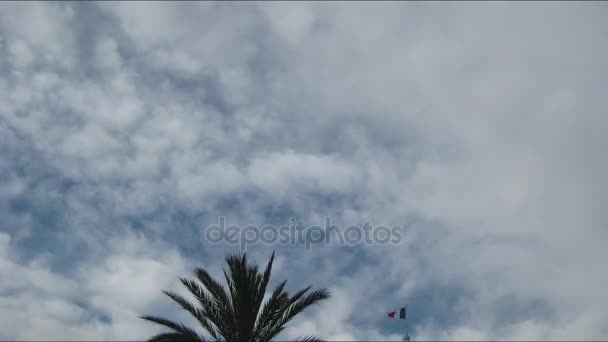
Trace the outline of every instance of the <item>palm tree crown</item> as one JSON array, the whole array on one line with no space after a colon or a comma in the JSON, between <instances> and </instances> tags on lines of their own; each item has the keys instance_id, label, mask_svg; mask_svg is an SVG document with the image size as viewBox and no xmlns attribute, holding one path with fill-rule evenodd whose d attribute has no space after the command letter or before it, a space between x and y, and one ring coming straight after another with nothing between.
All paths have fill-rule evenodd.
<instances>
[{"instance_id":1,"label":"palm tree crown","mask_svg":"<svg viewBox=\"0 0 608 342\"><path fill-rule=\"evenodd\" d=\"M173 292L162 291L194 317L212 340L241 341L269 341L278 335L289 321L309 306L330 297L328 289L321 289L310 292L311 285L291 295L285 290L286 280L279 283L264 303L264 298L269 281L274 257L273 253L263 273L259 271L257 265L248 263L245 254L227 256L228 272L224 271L227 289L216 280L203 268L195 268L194 273L196 280L180 278L181 282L199 303L193 304L183 297ZM141 318L170 328L172 332L162 333L152 337L149 341L163 342L168 341L206 341L205 337L198 334L194 329L161 317L153 316L142 316ZM319 341L314 337L305 337L302 341Z\"/></svg>"}]
</instances>

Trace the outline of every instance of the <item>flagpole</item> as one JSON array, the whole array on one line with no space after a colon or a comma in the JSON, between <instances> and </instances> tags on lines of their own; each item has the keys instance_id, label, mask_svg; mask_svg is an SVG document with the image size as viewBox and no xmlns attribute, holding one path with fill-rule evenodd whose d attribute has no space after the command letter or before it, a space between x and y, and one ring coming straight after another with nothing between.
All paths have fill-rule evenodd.
<instances>
[{"instance_id":1,"label":"flagpole","mask_svg":"<svg viewBox=\"0 0 608 342\"><path fill-rule=\"evenodd\" d=\"M404 334L403 341L407 341L407 335L408 337L407 328L407 316L404 320L404 324L405 328Z\"/></svg>"},{"instance_id":2,"label":"flagpole","mask_svg":"<svg viewBox=\"0 0 608 342\"><path fill-rule=\"evenodd\" d=\"M404 308L405 313L404 322L405 330L405 334L403 338L403 341L408 342L410 341L410 338L408 334L407 319L407 305L405 305Z\"/></svg>"}]
</instances>

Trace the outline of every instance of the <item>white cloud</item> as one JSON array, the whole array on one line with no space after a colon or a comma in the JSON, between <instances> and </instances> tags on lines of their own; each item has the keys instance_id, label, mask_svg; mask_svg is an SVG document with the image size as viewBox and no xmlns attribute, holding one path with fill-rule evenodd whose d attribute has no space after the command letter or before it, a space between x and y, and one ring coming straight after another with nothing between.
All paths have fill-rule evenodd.
<instances>
[{"instance_id":1,"label":"white cloud","mask_svg":"<svg viewBox=\"0 0 608 342\"><path fill-rule=\"evenodd\" d=\"M248 173L253 183L262 190L270 193L281 198L290 197L293 193L302 192L338 193L350 191L358 183L359 173L355 166L328 156L304 155L299 155L290 150L283 153L276 153L254 159L249 166Z\"/></svg>"},{"instance_id":2,"label":"white cloud","mask_svg":"<svg viewBox=\"0 0 608 342\"><path fill-rule=\"evenodd\" d=\"M223 215L243 225L291 214L315 221L330 213L340 223L404 224L412 214L421 221L409 230L404 245L392 247L323 248L307 254L295 247L285 249L281 277L333 287L336 297L293 324L289 337L314 330L331 339L397 339L397 331L380 320L395 300L412 301L423 291L456 296L453 321L444 322L442 313L418 306L414 339L596 339L606 335L605 253L608 163L601 157L606 144L605 89L608 48L598 43L608 32L605 6L573 4L385 4L301 3L289 4L177 3L104 3L100 4L2 3L0 13L0 154L0 192L1 236L0 316L9 324L0 339L118 339L147 337L150 327L136 317L145 312L170 312L160 294L193 262L216 268L225 249L203 247L194 261L182 256L179 247L192 242L191 233L175 216ZM79 243L87 247L70 266L75 272L53 269ZM86 14L95 18L96 33L78 23ZM123 236L129 225L142 230L144 235ZM36 244L35 236L57 237L57 241ZM255 247L254 256L266 256L266 248ZM175 241L157 241L169 235Z\"/></svg>"},{"instance_id":3,"label":"white cloud","mask_svg":"<svg viewBox=\"0 0 608 342\"><path fill-rule=\"evenodd\" d=\"M3 233L0 237L0 287L3 292L0 296L0 319L5 323L0 338L26 340L38 339L49 340L132 339L145 335L152 329L157 329L142 321L138 317L148 311L162 309L160 293L161 288L170 289L176 287L176 278L186 272L185 262L179 253L163 244L156 244L141 237L133 236L112 240L113 249L96 260L83 266L69 278L53 271L43 258L24 263L18 260L10 245L10 236Z\"/></svg>"}]
</instances>

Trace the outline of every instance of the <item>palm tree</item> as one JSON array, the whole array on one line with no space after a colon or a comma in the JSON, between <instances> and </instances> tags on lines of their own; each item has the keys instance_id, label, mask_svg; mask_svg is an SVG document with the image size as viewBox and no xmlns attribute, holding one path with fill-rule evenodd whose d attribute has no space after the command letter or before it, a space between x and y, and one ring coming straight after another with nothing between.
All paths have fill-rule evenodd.
<instances>
[{"instance_id":1,"label":"palm tree","mask_svg":"<svg viewBox=\"0 0 608 342\"><path fill-rule=\"evenodd\" d=\"M269 341L278 335L289 321L309 306L330 297L328 289L321 289L310 292L311 285L291 295L285 290L286 280L279 283L265 302L263 301L269 281L274 257L273 253L263 273L259 272L257 265L248 263L245 255L232 255L225 258L230 272L223 271L227 285L227 290L203 268L195 268L194 273L196 280L180 278L181 283L196 299L198 303L194 304L176 293L163 290L164 293L192 315L213 341ZM165 318L154 316L142 316L141 318L170 328L171 332L162 333L150 338L149 341L161 342L176 341L206 341L205 337L200 335L193 329ZM309 342L321 340L315 337L309 336L299 340Z\"/></svg>"}]
</instances>

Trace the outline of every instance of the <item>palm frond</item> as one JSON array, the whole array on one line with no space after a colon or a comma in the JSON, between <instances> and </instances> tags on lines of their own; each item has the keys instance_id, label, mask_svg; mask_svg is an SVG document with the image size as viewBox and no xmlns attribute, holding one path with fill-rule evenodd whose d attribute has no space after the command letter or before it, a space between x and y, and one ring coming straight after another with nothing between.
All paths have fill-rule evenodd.
<instances>
[{"instance_id":1,"label":"palm frond","mask_svg":"<svg viewBox=\"0 0 608 342\"><path fill-rule=\"evenodd\" d=\"M204 341L204 339L200 336L192 329L182 324L174 322L165 318L154 316L141 316L142 319L162 325L171 329L175 332L179 334L189 341Z\"/></svg>"},{"instance_id":2,"label":"palm frond","mask_svg":"<svg viewBox=\"0 0 608 342\"><path fill-rule=\"evenodd\" d=\"M206 316L206 312L195 307L183 297L175 293L168 291L163 291L165 294L177 303L185 310L189 312L200 324L209 334L212 338L217 340L218 336L217 332L214 326L209 321ZM181 278L180 279L184 284L189 282L185 279Z\"/></svg>"},{"instance_id":3,"label":"palm frond","mask_svg":"<svg viewBox=\"0 0 608 342\"><path fill-rule=\"evenodd\" d=\"M326 341L322 339L315 336L304 336L306 337L301 337L296 341L299 342L324 342Z\"/></svg>"},{"instance_id":4,"label":"palm frond","mask_svg":"<svg viewBox=\"0 0 608 342\"><path fill-rule=\"evenodd\" d=\"M234 313L233 304L223 286L216 280L203 268L196 268L194 273L199 281L201 282L208 293L206 293L194 280L187 280L182 282L189 291L194 294L201 306L206 317L216 328L216 334L223 336L226 340L235 339L234 331L238 328Z\"/></svg>"},{"instance_id":5,"label":"palm frond","mask_svg":"<svg viewBox=\"0 0 608 342\"><path fill-rule=\"evenodd\" d=\"M147 341L150 342L180 342L189 341L194 342L205 341L203 340L194 340L190 338L190 336L179 333L162 333L152 337Z\"/></svg>"},{"instance_id":6,"label":"palm frond","mask_svg":"<svg viewBox=\"0 0 608 342\"><path fill-rule=\"evenodd\" d=\"M283 314L268 331L266 337L268 340L273 338L281 332L286 324L298 314L304 311L309 306L314 304L319 301L330 298L331 293L326 289L319 289L307 295L296 300L297 301L290 300L291 304L285 309ZM301 296L308 290L305 289L298 292Z\"/></svg>"},{"instance_id":7,"label":"palm frond","mask_svg":"<svg viewBox=\"0 0 608 342\"><path fill-rule=\"evenodd\" d=\"M194 273L199 281L203 284L205 288L211 295L220 307L230 307L232 303L231 303L229 298L223 286L210 275L205 269L201 268L196 268Z\"/></svg>"},{"instance_id":8,"label":"palm frond","mask_svg":"<svg viewBox=\"0 0 608 342\"><path fill-rule=\"evenodd\" d=\"M289 298L288 294L284 289L287 281L283 281L278 285L264 305L258 317L256 325L256 332L255 337L261 340L267 340L265 337L269 330L271 329L274 322L281 317L289 302Z\"/></svg>"}]
</instances>

